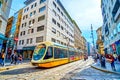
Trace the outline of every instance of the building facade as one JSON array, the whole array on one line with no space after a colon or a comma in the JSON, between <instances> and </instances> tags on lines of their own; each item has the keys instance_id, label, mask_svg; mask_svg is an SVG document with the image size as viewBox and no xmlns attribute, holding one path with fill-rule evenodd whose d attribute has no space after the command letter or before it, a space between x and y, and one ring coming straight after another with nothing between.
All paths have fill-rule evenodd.
<instances>
[{"instance_id":1,"label":"building facade","mask_svg":"<svg viewBox=\"0 0 120 80\"><path fill-rule=\"evenodd\" d=\"M17 46L16 48L18 38L19 30L21 21L22 13L22 9L20 10L15 13L14 14L13 16L8 19L6 30L5 35L8 39L6 42L5 40L4 43L5 48L8 40L8 46L7 44L8 51L7 49L8 53L8 56L10 56L12 52L12 51L16 50Z\"/></svg>"},{"instance_id":2,"label":"building facade","mask_svg":"<svg viewBox=\"0 0 120 80\"><path fill-rule=\"evenodd\" d=\"M25 2L26 6L23 8L22 19L20 27L19 37L18 38L19 40L17 45L17 49L23 51L24 57L26 58L30 58L33 56L31 56L36 45L37 45L41 42L46 41L50 41L62 44L63 45L68 45L74 47L74 30L72 20L71 18L59 0L26 0Z\"/></svg>"},{"instance_id":3,"label":"building facade","mask_svg":"<svg viewBox=\"0 0 120 80\"><path fill-rule=\"evenodd\" d=\"M86 45L87 49L87 53L89 57L91 55L91 51L89 50L91 50L91 46L89 42L87 42L87 47Z\"/></svg>"},{"instance_id":4,"label":"building facade","mask_svg":"<svg viewBox=\"0 0 120 80\"><path fill-rule=\"evenodd\" d=\"M107 54L111 53L115 53L114 52L118 54L119 56L120 54L120 0L101 0L101 5L103 20L102 32L104 45L104 50L106 54L109 53Z\"/></svg>"},{"instance_id":5,"label":"building facade","mask_svg":"<svg viewBox=\"0 0 120 80\"><path fill-rule=\"evenodd\" d=\"M83 49L82 48L81 35L82 33L80 29L75 21L73 21L74 27L74 44L75 48L79 49Z\"/></svg>"},{"instance_id":6,"label":"building facade","mask_svg":"<svg viewBox=\"0 0 120 80\"><path fill-rule=\"evenodd\" d=\"M96 43L98 52L100 54L104 54L104 47L102 39L102 27L99 27L96 31L97 35L97 39Z\"/></svg>"},{"instance_id":7,"label":"building facade","mask_svg":"<svg viewBox=\"0 0 120 80\"><path fill-rule=\"evenodd\" d=\"M3 45L3 41L8 39L5 38L5 32L7 24L7 22L9 14L12 1L13 0L0 0L0 52L1 52ZM8 9L8 7L9 7L9 8Z\"/></svg>"},{"instance_id":8,"label":"building facade","mask_svg":"<svg viewBox=\"0 0 120 80\"><path fill-rule=\"evenodd\" d=\"M83 53L87 54L87 46L86 48L87 44L87 40L82 36L82 41L81 39L82 45L81 45Z\"/></svg>"}]
</instances>

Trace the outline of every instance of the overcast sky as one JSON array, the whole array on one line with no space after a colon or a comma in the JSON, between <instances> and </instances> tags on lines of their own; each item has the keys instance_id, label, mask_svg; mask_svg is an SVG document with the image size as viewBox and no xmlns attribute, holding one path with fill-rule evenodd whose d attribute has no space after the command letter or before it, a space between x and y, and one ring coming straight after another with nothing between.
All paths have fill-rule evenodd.
<instances>
[{"instance_id":1,"label":"overcast sky","mask_svg":"<svg viewBox=\"0 0 120 80\"><path fill-rule=\"evenodd\" d=\"M82 32L82 35L86 38L88 42L92 42L92 39L90 37L91 35L90 32L91 34L90 30L91 32L90 28L91 24L93 25L94 33L95 41L96 39L96 31L95 31L98 27L102 26L102 18L100 4L101 4L100 1L102 0L60 0L65 8L73 19L76 21ZM17 11L24 6L23 2L26 0L13 0L12 4L12 8L13 10L11 10L10 16L14 14L15 11L13 11L16 10Z\"/></svg>"}]
</instances>

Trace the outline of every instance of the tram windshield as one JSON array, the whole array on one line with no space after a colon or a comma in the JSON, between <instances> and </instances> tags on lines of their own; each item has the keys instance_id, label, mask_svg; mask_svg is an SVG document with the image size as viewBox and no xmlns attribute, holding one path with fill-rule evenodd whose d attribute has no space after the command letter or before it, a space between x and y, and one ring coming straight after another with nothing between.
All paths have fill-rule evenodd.
<instances>
[{"instance_id":1,"label":"tram windshield","mask_svg":"<svg viewBox=\"0 0 120 80\"><path fill-rule=\"evenodd\" d=\"M44 54L46 49L46 45L45 44L41 44L37 46L34 51L33 58L34 60L38 60L42 58Z\"/></svg>"}]
</instances>

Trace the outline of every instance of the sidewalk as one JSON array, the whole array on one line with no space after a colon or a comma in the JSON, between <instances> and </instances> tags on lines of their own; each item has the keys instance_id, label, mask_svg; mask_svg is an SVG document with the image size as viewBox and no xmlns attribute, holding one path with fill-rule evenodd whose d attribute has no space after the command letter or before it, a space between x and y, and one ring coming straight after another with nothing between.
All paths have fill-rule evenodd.
<instances>
[{"instance_id":1,"label":"sidewalk","mask_svg":"<svg viewBox=\"0 0 120 80\"><path fill-rule=\"evenodd\" d=\"M15 66L15 64L11 64L8 60L5 64L5 66L1 66L0 64L0 71L7 70L14 68L18 65L22 65L20 64L22 63L18 64L18 62ZM23 60L22 64L26 64L30 62L30 60Z\"/></svg>"},{"instance_id":2,"label":"sidewalk","mask_svg":"<svg viewBox=\"0 0 120 80\"><path fill-rule=\"evenodd\" d=\"M111 67L111 64L106 61L106 68L102 68L99 62L97 62L90 66L92 67L99 70L106 72L118 74L120 74L120 63L115 63L115 65L116 71L113 71Z\"/></svg>"}]
</instances>

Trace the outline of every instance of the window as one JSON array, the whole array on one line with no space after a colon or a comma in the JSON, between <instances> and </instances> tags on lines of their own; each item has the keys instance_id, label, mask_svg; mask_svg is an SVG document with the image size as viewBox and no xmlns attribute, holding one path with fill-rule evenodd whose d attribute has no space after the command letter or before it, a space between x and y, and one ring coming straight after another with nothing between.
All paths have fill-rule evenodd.
<instances>
[{"instance_id":1,"label":"window","mask_svg":"<svg viewBox=\"0 0 120 80\"><path fill-rule=\"evenodd\" d=\"M33 5L31 5L31 10L33 7Z\"/></svg>"},{"instance_id":2,"label":"window","mask_svg":"<svg viewBox=\"0 0 120 80\"><path fill-rule=\"evenodd\" d=\"M61 26L62 31L63 30L63 26Z\"/></svg>"},{"instance_id":3,"label":"window","mask_svg":"<svg viewBox=\"0 0 120 80\"><path fill-rule=\"evenodd\" d=\"M44 58L44 59L48 59L53 57L53 48L52 47L48 47L48 49Z\"/></svg>"},{"instance_id":4,"label":"window","mask_svg":"<svg viewBox=\"0 0 120 80\"><path fill-rule=\"evenodd\" d=\"M56 9L56 5L54 1L53 4Z\"/></svg>"},{"instance_id":5,"label":"window","mask_svg":"<svg viewBox=\"0 0 120 80\"><path fill-rule=\"evenodd\" d=\"M25 18L25 16L23 16L23 21Z\"/></svg>"},{"instance_id":6,"label":"window","mask_svg":"<svg viewBox=\"0 0 120 80\"><path fill-rule=\"evenodd\" d=\"M36 43L43 42L43 36L39 36L41 37L36 37Z\"/></svg>"},{"instance_id":7,"label":"window","mask_svg":"<svg viewBox=\"0 0 120 80\"><path fill-rule=\"evenodd\" d=\"M34 7L38 6L37 5L37 3L35 3Z\"/></svg>"},{"instance_id":8,"label":"window","mask_svg":"<svg viewBox=\"0 0 120 80\"><path fill-rule=\"evenodd\" d=\"M44 7L39 8L39 12L43 12L46 8L46 6L42 6Z\"/></svg>"},{"instance_id":9,"label":"window","mask_svg":"<svg viewBox=\"0 0 120 80\"><path fill-rule=\"evenodd\" d=\"M54 9L53 12L56 17L56 13Z\"/></svg>"},{"instance_id":10,"label":"window","mask_svg":"<svg viewBox=\"0 0 120 80\"><path fill-rule=\"evenodd\" d=\"M60 36L60 32L58 30L57 32L57 36Z\"/></svg>"},{"instance_id":11,"label":"window","mask_svg":"<svg viewBox=\"0 0 120 80\"><path fill-rule=\"evenodd\" d=\"M22 32L21 31L20 36L22 36Z\"/></svg>"},{"instance_id":12,"label":"window","mask_svg":"<svg viewBox=\"0 0 120 80\"><path fill-rule=\"evenodd\" d=\"M24 9L24 14L26 11L26 9Z\"/></svg>"},{"instance_id":13,"label":"window","mask_svg":"<svg viewBox=\"0 0 120 80\"><path fill-rule=\"evenodd\" d=\"M29 8L29 6L27 9L28 12Z\"/></svg>"},{"instance_id":14,"label":"window","mask_svg":"<svg viewBox=\"0 0 120 80\"><path fill-rule=\"evenodd\" d=\"M55 35L56 33L56 29L52 27L52 31Z\"/></svg>"},{"instance_id":15,"label":"window","mask_svg":"<svg viewBox=\"0 0 120 80\"><path fill-rule=\"evenodd\" d=\"M24 27L24 23L23 22L22 27Z\"/></svg>"},{"instance_id":16,"label":"window","mask_svg":"<svg viewBox=\"0 0 120 80\"><path fill-rule=\"evenodd\" d=\"M24 40L22 40L22 46L24 44Z\"/></svg>"},{"instance_id":17,"label":"window","mask_svg":"<svg viewBox=\"0 0 120 80\"><path fill-rule=\"evenodd\" d=\"M57 42L58 43L60 44L60 41L58 39Z\"/></svg>"},{"instance_id":18,"label":"window","mask_svg":"<svg viewBox=\"0 0 120 80\"><path fill-rule=\"evenodd\" d=\"M57 9L60 13L60 10L57 6Z\"/></svg>"},{"instance_id":19,"label":"window","mask_svg":"<svg viewBox=\"0 0 120 80\"><path fill-rule=\"evenodd\" d=\"M26 21L25 23L25 27L27 25Z\"/></svg>"},{"instance_id":20,"label":"window","mask_svg":"<svg viewBox=\"0 0 120 80\"><path fill-rule=\"evenodd\" d=\"M52 22L55 24L56 24L56 20L52 18Z\"/></svg>"},{"instance_id":21,"label":"window","mask_svg":"<svg viewBox=\"0 0 120 80\"><path fill-rule=\"evenodd\" d=\"M35 20L34 18L32 21L33 25L35 21Z\"/></svg>"},{"instance_id":22,"label":"window","mask_svg":"<svg viewBox=\"0 0 120 80\"><path fill-rule=\"evenodd\" d=\"M26 20L28 17L28 15L26 15Z\"/></svg>"},{"instance_id":23,"label":"window","mask_svg":"<svg viewBox=\"0 0 120 80\"><path fill-rule=\"evenodd\" d=\"M38 22L41 21L45 19L45 15L42 15L44 16L40 16L38 19Z\"/></svg>"},{"instance_id":24,"label":"window","mask_svg":"<svg viewBox=\"0 0 120 80\"><path fill-rule=\"evenodd\" d=\"M36 11L33 12L35 16L36 12Z\"/></svg>"},{"instance_id":25,"label":"window","mask_svg":"<svg viewBox=\"0 0 120 80\"><path fill-rule=\"evenodd\" d=\"M61 24L57 23L57 26L60 27L60 25Z\"/></svg>"},{"instance_id":26,"label":"window","mask_svg":"<svg viewBox=\"0 0 120 80\"><path fill-rule=\"evenodd\" d=\"M26 43L29 44L29 40L28 38Z\"/></svg>"},{"instance_id":27,"label":"window","mask_svg":"<svg viewBox=\"0 0 120 80\"><path fill-rule=\"evenodd\" d=\"M32 43L33 39L31 37L30 40L30 45Z\"/></svg>"},{"instance_id":28,"label":"window","mask_svg":"<svg viewBox=\"0 0 120 80\"><path fill-rule=\"evenodd\" d=\"M30 14L30 18L32 15L32 11Z\"/></svg>"},{"instance_id":29,"label":"window","mask_svg":"<svg viewBox=\"0 0 120 80\"><path fill-rule=\"evenodd\" d=\"M31 25L31 19L29 22L29 25Z\"/></svg>"},{"instance_id":30,"label":"window","mask_svg":"<svg viewBox=\"0 0 120 80\"><path fill-rule=\"evenodd\" d=\"M52 42L56 42L56 39L52 38L51 40Z\"/></svg>"},{"instance_id":31,"label":"window","mask_svg":"<svg viewBox=\"0 0 120 80\"><path fill-rule=\"evenodd\" d=\"M44 25L37 27L37 32L44 30Z\"/></svg>"},{"instance_id":32,"label":"window","mask_svg":"<svg viewBox=\"0 0 120 80\"><path fill-rule=\"evenodd\" d=\"M40 4L46 1L47 0L40 0Z\"/></svg>"},{"instance_id":33,"label":"window","mask_svg":"<svg viewBox=\"0 0 120 80\"><path fill-rule=\"evenodd\" d=\"M21 45L21 39L19 42L19 45Z\"/></svg>"},{"instance_id":34,"label":"window","mask_svg":"<svg viewBox=\"0 0 120 80\"><path fill-rule=\"evenodd\" d=\"M25 31L23 31L23 35L25 35Z\"/></svg>"},{"instance_id":35,"label":"window","mask_svg":"<svg viewBox=\"0 0 120 80\"><path fill-rule=\"evenodd\" d=\"M34 29L28 29L28 34L35 32L34 31Z\"/></svg>"},{"instance_id":36,"label":"window","mask_svg":"<svg viewBox=\"0 0 120 80\"><path fill-rule=\"evenodd\" d=\"M66 58L67 56L67 51L63 49L58 48L54 48L54 57L55 59L60 58Z\"/></svg>"}]
</instances>

